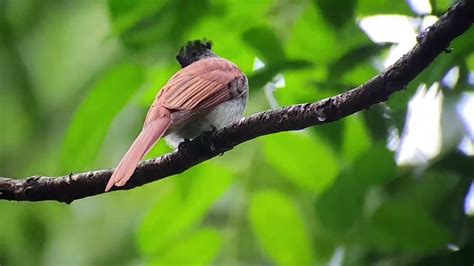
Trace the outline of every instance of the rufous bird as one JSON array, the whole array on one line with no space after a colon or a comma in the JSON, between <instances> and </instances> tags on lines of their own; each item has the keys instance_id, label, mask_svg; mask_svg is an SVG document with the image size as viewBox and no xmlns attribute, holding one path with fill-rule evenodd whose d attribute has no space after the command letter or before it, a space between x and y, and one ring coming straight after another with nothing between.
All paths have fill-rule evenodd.
<instances>
[{"instance_id":1,"label":"rufous bird","mask_svg":"<svg viewBox=\"0 0 474 266\"><path fill-rule=\"evenodd\" d=\"M156 97L147 114L143 128L114 171L104 191L110 190L114 186L124 186L133 174L138 164L160 138L164 138L175 149L182 141L196 138L204 132L221 128L241 118L247 103L248 95L248 80L244 73L233 63L218 56L211 50L212 46L211 42L199 40L188 42L186 46L182 47L176 57L183 68L172 76Z\"/></svg>"}]
</instances>

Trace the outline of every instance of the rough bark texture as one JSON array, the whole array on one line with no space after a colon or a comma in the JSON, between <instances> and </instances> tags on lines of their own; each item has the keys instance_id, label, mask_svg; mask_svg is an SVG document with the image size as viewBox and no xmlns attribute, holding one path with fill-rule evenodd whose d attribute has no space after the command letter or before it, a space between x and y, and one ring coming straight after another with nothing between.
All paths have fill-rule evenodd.
<instances>
[{"instance_id":1,"label":"rough bark texture","mask_svg":"<svg viewBox=\"0 0 474 266\"><path fill-rule=\"evenodd\" d=\"M462 0L452 7L432 26L418 36L418 43L412 50L383 72L365 83L354 89L333 97L312 103L294 105L282 109L267 111L252 115L227 127L187 143L182 144L179 150L155 159L142 162L127 185L113 190L127 190L173 175L181 173L191 167L231 149L235 146L246 141L265 135L277 132L302 129L311 126L332 122L368 108L373 105L385 101L395 92L406 88L407 84L419 74L440 54L446 51L451 41L469 29L474 20L474 0ZM0 178L0 199L20 201L34 201L53 200L61 202L70 203L75 200L104 193L104 189L113 169L88 172L59 177L35 176L23 179Z\"/></svg>"}]
</instances>

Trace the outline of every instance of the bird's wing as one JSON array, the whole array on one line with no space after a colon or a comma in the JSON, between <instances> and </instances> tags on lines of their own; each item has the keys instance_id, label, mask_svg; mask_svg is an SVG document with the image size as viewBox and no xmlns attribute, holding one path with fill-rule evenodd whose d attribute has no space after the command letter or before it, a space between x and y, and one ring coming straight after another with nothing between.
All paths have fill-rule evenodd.
<instances>
[{"instance_id":1,"label":"bird's wing","mask_svg":"<svg viewBox=\"0 0 474 266\"><path fill-rule=\"evenodd\" d=\"M234 97L233 93L228 87L229 83L238 78L244 75L235 65L224 59L216 58L206 58L198 61L184 68L174 75L163 88L150 109L145 120L145 126L155 119L157 107L164 107L172 112L180 111L184 115L179 119L186 119L203 111L209 109Z\"/></svg>"}]
</instances>

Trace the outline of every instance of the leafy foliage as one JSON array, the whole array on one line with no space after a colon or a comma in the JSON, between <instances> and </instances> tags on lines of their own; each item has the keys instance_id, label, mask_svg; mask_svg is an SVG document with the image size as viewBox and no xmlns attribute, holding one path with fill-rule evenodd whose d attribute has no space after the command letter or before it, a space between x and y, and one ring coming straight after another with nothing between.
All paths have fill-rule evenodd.
<instances>
[{"instance_id":1,"label":"leafy foliage","mask_svg":"<svg viewBox=\"0 0 474 266\"><path fill-rule=\"evenodd\" d=\"M337 174L338 168L338 163L330 148L327 145L316 138L312 138L302 134L282 133L269 136L264 139L264 149L266 157L270 165L282 172L282 176L286 178L291 182L303 189L307 189L316 192L322 191L331 183Z\"/></svg>"},{"instance_id":2,"label":"leafy foliage","mask_svg":"<svg viewBox=\"0 0 474 266\"><path fill-rule=\"evenodd\" d=\"M239 146L217 159L200 165L184 173L132 191L113 193L76 202L71 206L60 206L54 203L32 204L0 203L0 265L72 264L91 265L164 265L177 264L209 265L216 264L327 265L330 261L338 265L472 265L473 220L464 209L465 199L472 182L473 157L460 153L457 147L462 138L469 138L467 122L459 117L460 99L472 94L474 63L474 31L470 30L450 44L452 51L439 57L404 91L394 95L387 103L337 122L296 132L274 134ZM376 0L219 1L215 0L184 1L121 0L81 1L27 1L0 0L0 132L0 176L52 175L113 166L141 126L146 110L162 86L179 67L174 58L177 50L187 40L206 37L214 42L215 52L237 64L249 76L251 93L247 114L268 109L270 100L281 106L318 100L354 88L382 70L385 58L401 47L396 43L375 43L359 24L367 16L390 14L399 15L416 25L414 33L422 28L421 20L405 1ZM423 165L403 166L399 164L400 140L406 135L407 105L421 84L428 86L438 82L443 96L443 118L439 122L443 137L440 153ZM433 15L442 14L453 1L431 0ZM456 83L450 89L443 77L457 65L459 73ZM169 150L162 142L148 156L156 157ZM268 86L279 73L284 80L284 87ZM263 68L253 70L258 57ZM435 132L423 131L426 140Z\"/></svg>"},{"instance_id":3,"label":"leafy foliage","mask_svg":"<svg viewBox=\"0 0 474 266\"><path fill-rule=\"evenodd\" d=\"M357 1L351 0L341 0L337 1L323 0L316 0L315 3L318 6L326 20L330 23L336 28L340 28L344 26L348 23L352 21L353 19L355 8Z\"/></svg>"},{"instance_id":4,"label":"leafy foliage","mask_svg":"<svg viewBox=\"0 0 474 266\"><path fill-rule=\"evenodd\" d=\"M192 228L201 221L212 205L222 194L229 186L233 176L227 170L211 164L207 164L195 168L180 177L189 181L186 194L176 193L170 193L163 197L145 219L138 236L138 240L139 246L143 253L148 254L152 254L158 252L165 247L169 249L173 242L184 233ZM160 238L155 238L158 234Z\"/></svg>"},{"instance_id":5,"label":"leafy foliage","mask_svg":"<svg viewBox=\"0 0 474 266\"><path fill-rule=\"evenodd\" d=\"M151 260L151 264L156 265L181 265L185 264L202 265L209 265L217 255L219 250L222 245L222 239L217 230L211 229L200 229L199 231L190 234L190 235L176 243L172 244L169 249L159 256ZM184 257L183 254L187 254Z\"/></svg>"},{"instance_id":6,"label":"leafy foliage","mask_svg":"<svg viewBox=\"0 0 474 266\"><path fill-rule=\"evenodd\" d=\"M303 220L297 209L288 197L276 191L262 191L254 194L251 200L249 211L249 217L251 225L258 239L261 243L262 247L271 259L279 265L311 265L314 259L309 235ZM273 206L279 206L275 209Z\"/></svg>"},{"instance_id":7,"label":"leafy foliage","mask_svg":"<svg viewBox=\"0 0 474 266\"><path fill-rule=\"evenodd\" d=\"M105 74L102 80L97 83L91 90L85 101L80 106L70 124L70 128L66 134L63 151L61 156L63 169L76 170L85 170L95 159L103 141L113 120L121 109L125 106L143 82L144 77L143 68L139 66L130 64L116 65L110 72ZM93 129L85 126L91 121L97 122Z\"/></svg>"}]
</instances>

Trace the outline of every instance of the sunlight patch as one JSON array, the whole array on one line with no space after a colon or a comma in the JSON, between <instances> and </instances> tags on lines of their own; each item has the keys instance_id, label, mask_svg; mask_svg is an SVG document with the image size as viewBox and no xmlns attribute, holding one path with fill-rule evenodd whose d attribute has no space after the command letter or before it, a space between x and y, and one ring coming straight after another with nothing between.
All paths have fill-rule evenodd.
<instances>
[{"instance_id":1,"label":"sunlight patch","mask_svg":"<svg viewBox=\"0 0 474 266\"><path fill-rule=\"evenodd\" d=\"M442 84L447 87L453 90L458 81L460 71L458 66L454 66L449 70L443 78L442 80Z\"/></svg>"},{"instance_id":2,"label":"sunlight patch","mask_svg":"<svg viewBox=\"0 0 474 266\"><path fill-rule=\"evenodd\" d=\"M466 132L466 133L471 140L474 141L474 118L473 114L474 106L474 93L472 92L464 92L457 106L457 112L460 117Z\"/></svg>"},{"instance_id":3,"label":"sunlight patch","mask_svg":"<svg viewBox=\"0 0 474 266\"><path fill-rule=\"evenodd\" d=\"M385 68L393 64L413 47L417 42L416 37L420 30L425 30L439 19L435 16L426 16L422 18L417 18L400 15L375 15L365 17L359 20L359 26L374 43L391 43L395 44L390 50L383 64Z\"/></svg>"},{"instance_id":4,"label":"sunlight patch","mask_svg":"<svg viewBox=\"0 0 474 266\"><path fill-rule=\"evenodd\" d=\"M256 56L254 60L253 71L256 71L265 67L265 63L260 59L257 57Z\"/></svg>"},{"instance_id":5,"label":"sunlight patch","mask_svg":"<svg viewBox=\"0 0 474 266\"><path fill-rule=\"evenodd\" d=\"M474 182L472 182L468 193L465 199L464 210L466 215L473 216L474 216Z\"/></svg>"},{"instance_id":6,"label":"sunlight patch","mask_svg":"<svg viewBox=\"0 0 474 266\"><path fill-rule=\"evenodd\" d=\"M432 8L429 0L407 0L407 2L413 11L419 15L426 15L431 13L432 12Z\"/></svg>"},{"instance_id":7,"label":"sunlight patch","mask_svg":"<svg viewBox=\"0 0 474 266\"><path fill-rule=\"evenodd\" d=\"M427 163L431 159L438 155L441 149L441 142L442 142L440 121L442 108L443 95L439 88L438 83L434 83L427 91L426 85L422 84L409 102L406 120L399 148L396 155L397 164L402 165L419 165Z\"/></svg>"},{"instance_id":8,"label":"sunlight patch","mask_svg":"<svg viewBox=\"0 0 474 266\"><path fill-rule=\"evenodd\" d=\"M286 85L285 79L283 74L279 73L274 77L272 81L268 82L264 87L264 91L267 99L272 109L276 109L281 108L281 105L280 105L275 97L274 93L277 89L284 88Z\"/></svg>"}]
</instances>

